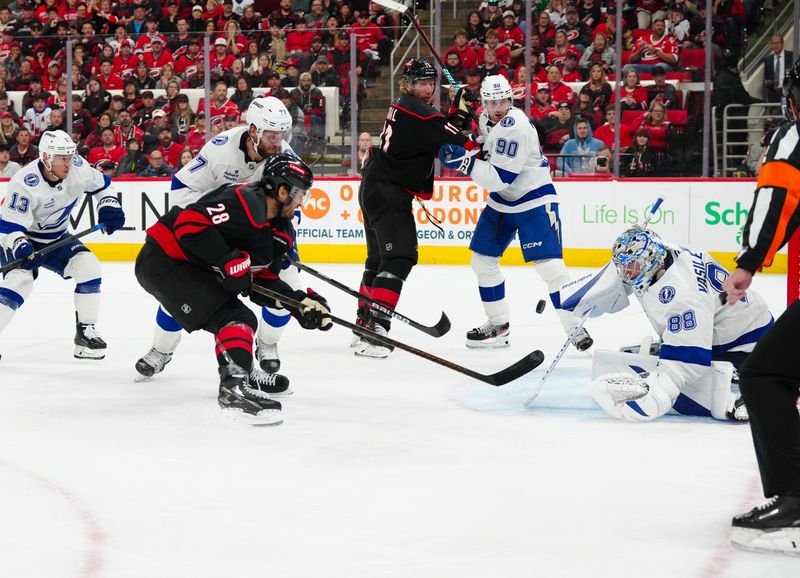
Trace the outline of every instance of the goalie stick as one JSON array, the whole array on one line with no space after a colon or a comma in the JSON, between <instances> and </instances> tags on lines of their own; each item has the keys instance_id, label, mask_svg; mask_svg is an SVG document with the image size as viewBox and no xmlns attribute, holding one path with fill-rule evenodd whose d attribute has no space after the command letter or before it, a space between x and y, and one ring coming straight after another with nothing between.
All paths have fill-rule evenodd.
<instances>
[{"instance_id":1,"label":"goalie stick","mask_svg":"<svg viewBox=\"0 0 800 578\"><path fill-rule=\"evenodd\" d=\"M434 326L429 326L421 324L389 308L382 304L367 297L355 290L343 284L300 262L285 257L286 261L304 271L330 284L346 293L370 304L372 308L379 312L392 317L403 323L434 337L440 337L447 333L451 327L451 322L443 311L440 319Z\"/></svg>"},{"instance_id":2,"label":"goalie stick","mask_svg":"<svg viewBox=\"0 0 800 578\"><path fill-rule=\"evenodd\" d=\"M0 274L3 274L25 264L25 262L38 256L44 256L80 238L105 227L105 223L99 223L90 228L48 245L28 258L21 258L13 261L0 268Z\"/></svg>"},{"instance_id":3,"label":"goalie stick","mask_svg":"<svg viewBox=\"0 0 800 578\"><path fill-rule=\"evenodd\" d=\"M528 373L540 365L544 359L543 353L538 350L533 351L512 365L493 374L483 374L467 368L401 342L381 335L330 314L332 323L342 326L362 336L379 343L397 348L488 384L495 386L502 386ZM301 303L276 292L259 285L253 284L250 290L254 292L281 302L286 305L299 311L304 307Z\"/></svg>"},{"instance_id":4,"label":"goalie stick","mask_svg":"<svg viewBox=\"0 0 800 578\"><path fill-rule=\"evenodd\" d=\"M592 310L591 308L580 319L577 325L573 329L534 390L532 394L524 403L524 407L529 407L538 396L542 389L546 381L562 357L569 346L572 339L582 327ZM640 227L645 228L655 215L663 201L663 198L658 197L648 213L644 221ZM610 260L603 268L607 267L611 262Z\"/></svg>"}]
</instances>

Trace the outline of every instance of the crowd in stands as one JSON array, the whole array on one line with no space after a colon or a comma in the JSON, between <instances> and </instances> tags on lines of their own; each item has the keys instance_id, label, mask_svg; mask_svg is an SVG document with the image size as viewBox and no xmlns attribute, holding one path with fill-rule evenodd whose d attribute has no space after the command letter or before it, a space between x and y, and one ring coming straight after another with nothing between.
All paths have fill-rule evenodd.
<instances>
[{"instance_id":1,"label":"crowd in stands","mask_svg":"<svg viewBox=\"0 0 800 578\"><path fill-rule=\"evenodd\" d=\"M301 155L324 140L325 117L329 114L349 115L350 40L355 37L360 98L367 83L374 81L378 65L386 62L400 17L364 0L282 0L272 13L257 13L252 0L166 0L17 0L0 9L0 176L38 157L37 140L48 129L66 128L67 101L72 101L72 135L88 160L111 175L169 176L192 158L207 140L206 131L212 135L238 124L258 89L283 100L294 120L293 148ZM184 89L203 88L206 82L202 51L206 36L211 43L210 80L212 91L210 118L206 118L204 98L192 109ZM341 110L330 111L320 87L339 88ZM68 41L72 48L72 88L83 93L68 96L65 69ZM24 91L21 109L17 111L7 92ZM4 148L8 149L10 164L4 165ZM158 89L166 91L161 97L153 96Z\"/></svg>"},{"instance_id":2,"label":"crowd in stands","mask_svg":"<svg viewBox=\"0 0 800 578\"><path fill-rule=\"evenodd\" d=\"M387 57L399 32L400 16L368 0L281 0L271 13L259 14L251 0L17 0L0 9L0 148L7 146L11 163L23 164L37 157L37 139L48 128L66 128L67 102L72 101L72 133L82 154L112 175L168 176L191 159L210 136L239 123L258 87L284 101L294 120L293 146L301 155L323 139L326 114L340 114L343 127L349 121L350 40L355 37L359 99ZM529 97L532 117L546 153L553 155L552 166L568 174L597 169L595 160L558 158L560 154L597 156L597 151L613 147L616 123L612 85L615 76L616 2L598 0L539 0L528 23L522 0L482 0L443 55L451 75L477 93L482 79L489 74L506 75L515 89L516 104L522 106ZM628 175L653 175L659 152L667 145L669 125L684 121L682 96L668 80L690 78L681 56L705 47L705 3L686 0L626 0L622 15L623 58L620 138L623 151L633 151L623 167ZM715 51L739 49L746 29L758 16L761 0L714 0L712 45ZM206 37L210 43L211 118L206 119L203 99L193 109L182 90L205 87L202 50ZM531 26L533 94L525 94L524 34ZM340 111L330 111L319 87L337 87L340 92ZM72 88L82 93L68 96L65 69L68 42L72 49ZM6 91L24 91L21 110L16 110ZM655 81L645 88L639 83L644 79ZM0 149L0 172L6 170Z\"/></svg>"},{"instance_id":3,"label":"crowd in stands","mask_svg":"<svg viewBox=\"0 0 800 578\"><path fill-rule=\"evenodd\" d=\"M565 175L607 171L594 162L600 150L613 149L617 124L612 81L617 77L615 51L617 31L616 2L604 0L542 0L535 4L530 23L526 18L523 0L485 0L468 15L464 28L454 33L452 46L444 52L445 64L454 78L476 92L486 75L505 75L514 89L516 106L523 107L530 98L532 124L536 125L544 151L551 156L551 166ZM658 173L667 155L669 125L686 124L685 102L672 81L700 80L705 46L706 3L689 0L626 0L622 13L622 46L620 148L624 154L621 173L632 176L650 176ZM739 53L748 27L757 24L761 6L759 0L715 0L713 4L711 50L720 59L725 51ZM530 25L531 41L531 73L525 70L524 35ZM531 95L526 95L526 79L531 76ZM643 87L641 80L654 81Z\"/></svg>"}]
</instances>

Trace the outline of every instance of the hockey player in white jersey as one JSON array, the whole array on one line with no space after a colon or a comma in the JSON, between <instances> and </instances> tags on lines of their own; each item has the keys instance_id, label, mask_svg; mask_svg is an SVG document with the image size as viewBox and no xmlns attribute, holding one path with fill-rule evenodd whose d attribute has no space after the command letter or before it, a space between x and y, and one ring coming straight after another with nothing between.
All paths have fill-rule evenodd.
<instances>
[{"instance_id":1,"label":"hockey player in white jersey","mask_svg":"<svg viewBox=\"0 0 800 578\"><path fill-rule=\"evenodd\" d=\"M710 416L719 419L748 420L742 400L731 391L731 379L734 368L739 369L760 337L774 323L765 301L751 289L735 306L724 306L720 299L722 284L730 273L708 254L683 247L666 244L651 230L635 227L618 236L613 247L612 264L583 283L573 283L562 292L562 304L580 314L592 308L592 316L619 311L628 305L627 295L634 293L660 340L660 344L633 352L595 351L593 359L593 380L589 387L591 396L611 416L631 421L650 421L669 412L685 415Z\"/></svg>"},{"instance_id":2,"label":"hockey player in white jersey","mask_svg":"<svg viewBox=\"0 0 800 578\"><path fill-rule=\"evenodd\" d=\"M170 198L174 205L184 207L220 186L232 183L254 182L261 179L265 160L274 154L285 153L296 156L286 140L292 129L291 115L281 101L273 97L264 97L253 100L246 113L246 124L222 132L205 144L194 159L175 174L172 179ZM161 372L170 360L180 341L182 335L180 325L160 306L157 313L153 347L134 366L141 375L148 377ZM273 374L279 370L280 364L277 352L277 343L291 316L285 309L263 307L259 325L256 354L263 370ZM286 379L281 376L273 377L254 369L252 377L272 394L289 393ZM279 277L295 289L300 289L296 267L285 267ZM299 260L295 246L287 256Z\"/></svg>"},{"instance_id":3,"label":"hockey player in white jersey","mask_svg":"<svg viewBox=\"0 0 800 578\"><path fill-rule=\"evenodd\" d=\"M479 219L470 244L472 252L471 265L478 278L479 292L488 320L482 325L468 332L466 338L467 348L507 347L510 335L509 309L505 294L505 281L499 267L500 258L518 233L525 262L535 262L534 268L547 285L553 304L568 335L578 322L571 313L561 310L558 300L559 290L570 279L562 258L562 239L557 196L550 174L549 164L540 147L537 133L522 110L513 107L511 87L505 77L494 75L485 77L481 85L482 113L480 117L480 135L482 159L468 155L463 148L453 145L444 145L439 154L444 165L471 177L474 182L490 191L489 200ZM582 327L572 338L573 345L582 352L592 346L592 339Z\"/></svg>"},{"instance_id":4,"label":"hockey player in white jersey","mask_svg":"<svg viewBox=\"0 0 800 578\"><path fill-rule=\"evenodd\" d=\"M78 239L43 256L37 253L50 244L69 236L67 229L71 212L85 194L94 197L98 211L98 221L105 224L106 233L111 234L124 225L125 217L110 178L92 167L76 153L76 145L64 131L47 131L42 135L39 146L40 159L23 166L10 180L0 211L0 260L4 264L23 258L28 259L25 264L6 273L0 284L0 332L4 330L17 310L30 296L40 267L56 273L65 279L75 279L74 303L76 310L76 328L74 356L78 358L103 359L107 345L96 330L100 302L101 270L98 258Z\"/></svg>"}]
</instances>

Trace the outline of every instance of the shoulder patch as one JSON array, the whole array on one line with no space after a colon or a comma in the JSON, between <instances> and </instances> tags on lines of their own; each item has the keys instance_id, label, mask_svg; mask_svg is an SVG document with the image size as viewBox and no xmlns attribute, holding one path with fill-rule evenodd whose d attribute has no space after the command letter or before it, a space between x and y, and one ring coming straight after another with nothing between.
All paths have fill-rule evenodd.
<instances>
[{"instance_id":1,"label":"shoulder patch","mask_svg":"<svg viewBox=\"0 0 800 578\"><path fill-rule=\"evenodd\" d=\"M72 162L73 166L79 167L83 165L84 163L83 159L78 155L76 154L77 155L73 155L73 159Z\"/></svg>"},{"instance_id":2,"label":"shoulder patch","mask_svg":"<svg viewBox=\"0 0 800 578\"><path fill-rule=\"evenodd\" d=\"M220 135L211 140L212 144L219 146L224 145L228 140L228 136L226 135Z\"/></svg>"},{"instance_id":3,"label":"shoulder patch","mask_svg":"<svg viewBox=\"0 0 800 578\"><path fill-rule=\"evenodd\" d=\"M505 127L509 127L514 125L515 124L515 120L514 118L510 116L505 116L500 122L500 126Z\"/></svg>"},{"instance_id":4,"label":"shoulder patch","mask_svg":"<svg viewBox=\"0 0 800 578\"><path fill-rule=\"evenodd\" d=\"M26 185L30 187L35 187L40 181L39 176L34 173L29 173L31 174L26 175L23 180Z\"/></svg>"},{"instance_id":5,"label":"shoulder patch","mask_svg":"<svg viewBox=\"0 0 800 578\"><path fill-rule=\"evenodd\" d=\"M676 292L674 287L667 285L662 288L659 292L659 299L661 303L666 304L672 301L675 296Z\"/></svg>"}]
</instances>

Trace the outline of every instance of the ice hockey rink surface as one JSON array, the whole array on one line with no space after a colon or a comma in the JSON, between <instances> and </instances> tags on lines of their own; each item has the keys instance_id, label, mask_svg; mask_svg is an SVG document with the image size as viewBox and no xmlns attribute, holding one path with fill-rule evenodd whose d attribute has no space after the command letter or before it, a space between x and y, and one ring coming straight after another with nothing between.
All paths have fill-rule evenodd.
<instances>
[{"instance_id":1,"label":"ice hockey rink surface","mask_svg":"<svg viewBox=\"0 0 800 578\"><path fill-rule=\"evenodd\" d=\"M72 285L44 271L33 294L0 338L0 574L3 578L224 578L233 576L383 578L563 577L790 578L800 576L800 559L738 552L729 545L731 517L763 501L749 427L707 419L667 417L648 424L621 423L608 418L587 396L591 357L570 349L530 410L522 405L565 339L551 306L538 316L534 306L547 292L531 267L505 269L512 312L512 347L474 352L464 348L464 332L484 320L473 274L468 267L417 266L407 283L397 310L418 321L433 324L444 309L454 324L450 333L438 340L395 322L392 337L486 374L497 371L537 348L546 354L538 370L504 387L493 387L398 350L386 361L354 358L346 329L310 333L291 323L280 345L282 368L296 393L283 401L285 423L276 427L253 427L228 416L217 407L217 378L211 336L199 332L185 338L168 369L150 382L134 383L134 362L150 347L156 304L136 283L131 263L105 263L100 331L110 346L105 361L74 360ZM652 332L636 302L626 312L586 323L597 347L615 349ZM304 274L305 283L327 297L336 315L352 320L356 306L353 298ZM779 314L785 303L785 276L759 274L754 283ZM360 267L320 264L318 270L357 288Z\"/></svg>"}]
</instances>

